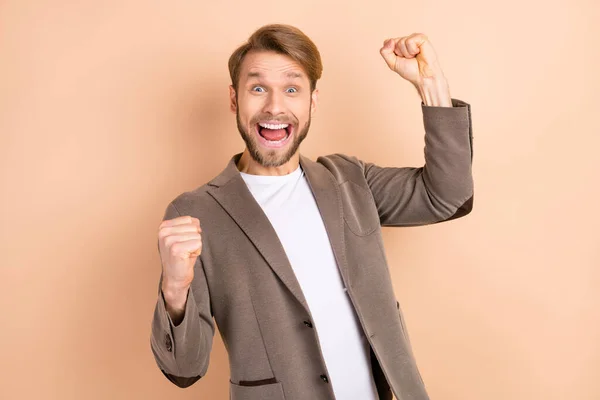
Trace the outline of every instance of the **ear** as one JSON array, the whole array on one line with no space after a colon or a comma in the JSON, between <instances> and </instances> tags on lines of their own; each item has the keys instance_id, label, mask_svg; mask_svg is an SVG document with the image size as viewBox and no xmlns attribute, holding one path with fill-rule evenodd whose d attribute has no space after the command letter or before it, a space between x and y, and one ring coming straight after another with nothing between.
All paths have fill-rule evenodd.
<instances>
[{"instance_id":1,"label":"ear","mask_svg":"<svg viewBox=\"0 0 600 400\"><path fill-rule=\"evenodd\" d=\"M316 87L315 89L311 95L311 113L313 114L316 112L318 100L319 91Z\"/></svg>"},{"instance_id":2,"label":"ear","mask_svg":"<svg viewBox=\"0 0 600 400\"><path fill-rule=\"evenodd\" d=\"M234 113L236 113L237 109L237 104L236 93L235 88L231 85L229 86L230 98L230 110Z\"/></svg>"}]
</instances>

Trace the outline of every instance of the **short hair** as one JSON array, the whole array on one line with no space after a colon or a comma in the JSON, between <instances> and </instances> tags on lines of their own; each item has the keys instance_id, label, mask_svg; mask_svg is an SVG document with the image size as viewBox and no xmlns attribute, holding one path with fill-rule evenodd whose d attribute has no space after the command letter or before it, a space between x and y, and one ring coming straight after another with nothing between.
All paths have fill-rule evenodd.
<instances>
[{"instance_id":1,"label":"short hair","mask_svg":"<svg viewBox=\"0 0 600 400\"><path fill-rule=\"evenodd\" d=\"M316 88L316 84L322 73L322 63L319 51L310 38L299 29L290 25L276 24L270 24L262 27L257 30L249 37L248 41L236 49L229 58L228 66L233 86L237 91L241 66L246 55L253 51L271 51L288 56L299 64L303 68L309 79L312 92Z\"/></svg>"}]
</instances>

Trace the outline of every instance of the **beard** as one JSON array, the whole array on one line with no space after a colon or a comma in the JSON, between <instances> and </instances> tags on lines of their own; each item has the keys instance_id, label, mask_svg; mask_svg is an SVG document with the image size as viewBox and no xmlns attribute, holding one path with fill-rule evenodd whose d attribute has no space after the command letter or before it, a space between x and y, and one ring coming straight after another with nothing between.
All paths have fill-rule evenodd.
<instances>
[{"instance_id":1,"label":"beard","mask_svg":"<svg viewBox=\"0 0 600 400\"><path fill-rule=\"evenodd\" d=\"M278 167L288 162L298 150L300 145L307 136L311 121L311 111L309 111L309 116L308 120L302 129L298 131L296 130L300 127L296 124L292 124L296 127L293 132L293 141L287 145L287 149L281 154L279 154L279 149L262 149L254 132L248 132L241 122L238 108L236 115L237 126L240 133L253 160L263 167ZM274 118L264 118L265 116L258 115L251 119L251 129L256 129L255 126L259 121L267 119L272 121ZM281 120L280 123L292 123L287 121Z\"/></svg>"}]
</instances>

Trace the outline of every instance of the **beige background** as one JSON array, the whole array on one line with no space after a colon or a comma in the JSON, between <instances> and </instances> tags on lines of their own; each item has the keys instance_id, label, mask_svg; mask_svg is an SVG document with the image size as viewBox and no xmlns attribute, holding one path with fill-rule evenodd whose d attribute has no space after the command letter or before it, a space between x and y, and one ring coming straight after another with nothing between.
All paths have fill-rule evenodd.
<instances>
[{"instance_id":1,"label":"beige background","mask_svg":"<svg viewBox=\"0 0 600 400\"><path fill-rule=\"evenodd\" d=\"M475 210L467 218L431 227L384 230L395 290L405 312L417 358L432 400L521 399L600 400L600 287L598 122L600 7L597 1L393 1L286 2L280 1L51 1L0 0L0 240L1 252L0 399L227 399L228 359L218 334L207 376L185 391L166 381L156 366L149 347L150 325L160 271L155 234L167 202L183 191L198 187L219 172L243 144L228 108L227 56L256 28L271 21L295 24L318 44L324 61L320 107L302 152L311 157L340 151L385 165L420 165L423 160L423 131L418 93L388 69L378 52L384 38L425 31L437 49L454 97L472 103L475 141Z\"/></svg>"}]
</instances>

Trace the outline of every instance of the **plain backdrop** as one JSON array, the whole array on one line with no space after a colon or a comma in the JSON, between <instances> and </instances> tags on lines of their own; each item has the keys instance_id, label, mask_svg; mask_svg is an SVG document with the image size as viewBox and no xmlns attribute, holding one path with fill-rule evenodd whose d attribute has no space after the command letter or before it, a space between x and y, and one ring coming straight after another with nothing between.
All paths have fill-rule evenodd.
<instances>
[{"instance_id":1,"label":"plain backdrop","mask_svg":"<svg viewBox=\"0 0 600 400\"><path fill-rule=\"evenodd\" d=\"M339 152L387 166L420 166L423 162L423 132L420 99L413 87L389 70L378 52L384 39L419 32L427 33L438 54L454 96L473 105L475 206L469 217L429 227L384 229L384 237L395 290L403 308L419 366L432 400L600 400L600 350L599 129L600 7L596 0L418 1L184 1L64 1L1 0L0 5L0 310L0 399L228 399L228 359L218 333L207 376L185 391L171 384L158 370L149 347L150 325L161 271L155 236L166 205L181 192L194 189L214 177L243 146L228 106L228 56L257 28L268 23L292 23L310 36L320 49L324 65L319 108L301 152L314 160L318 155Z\"/></svg>"}]
</instances>

